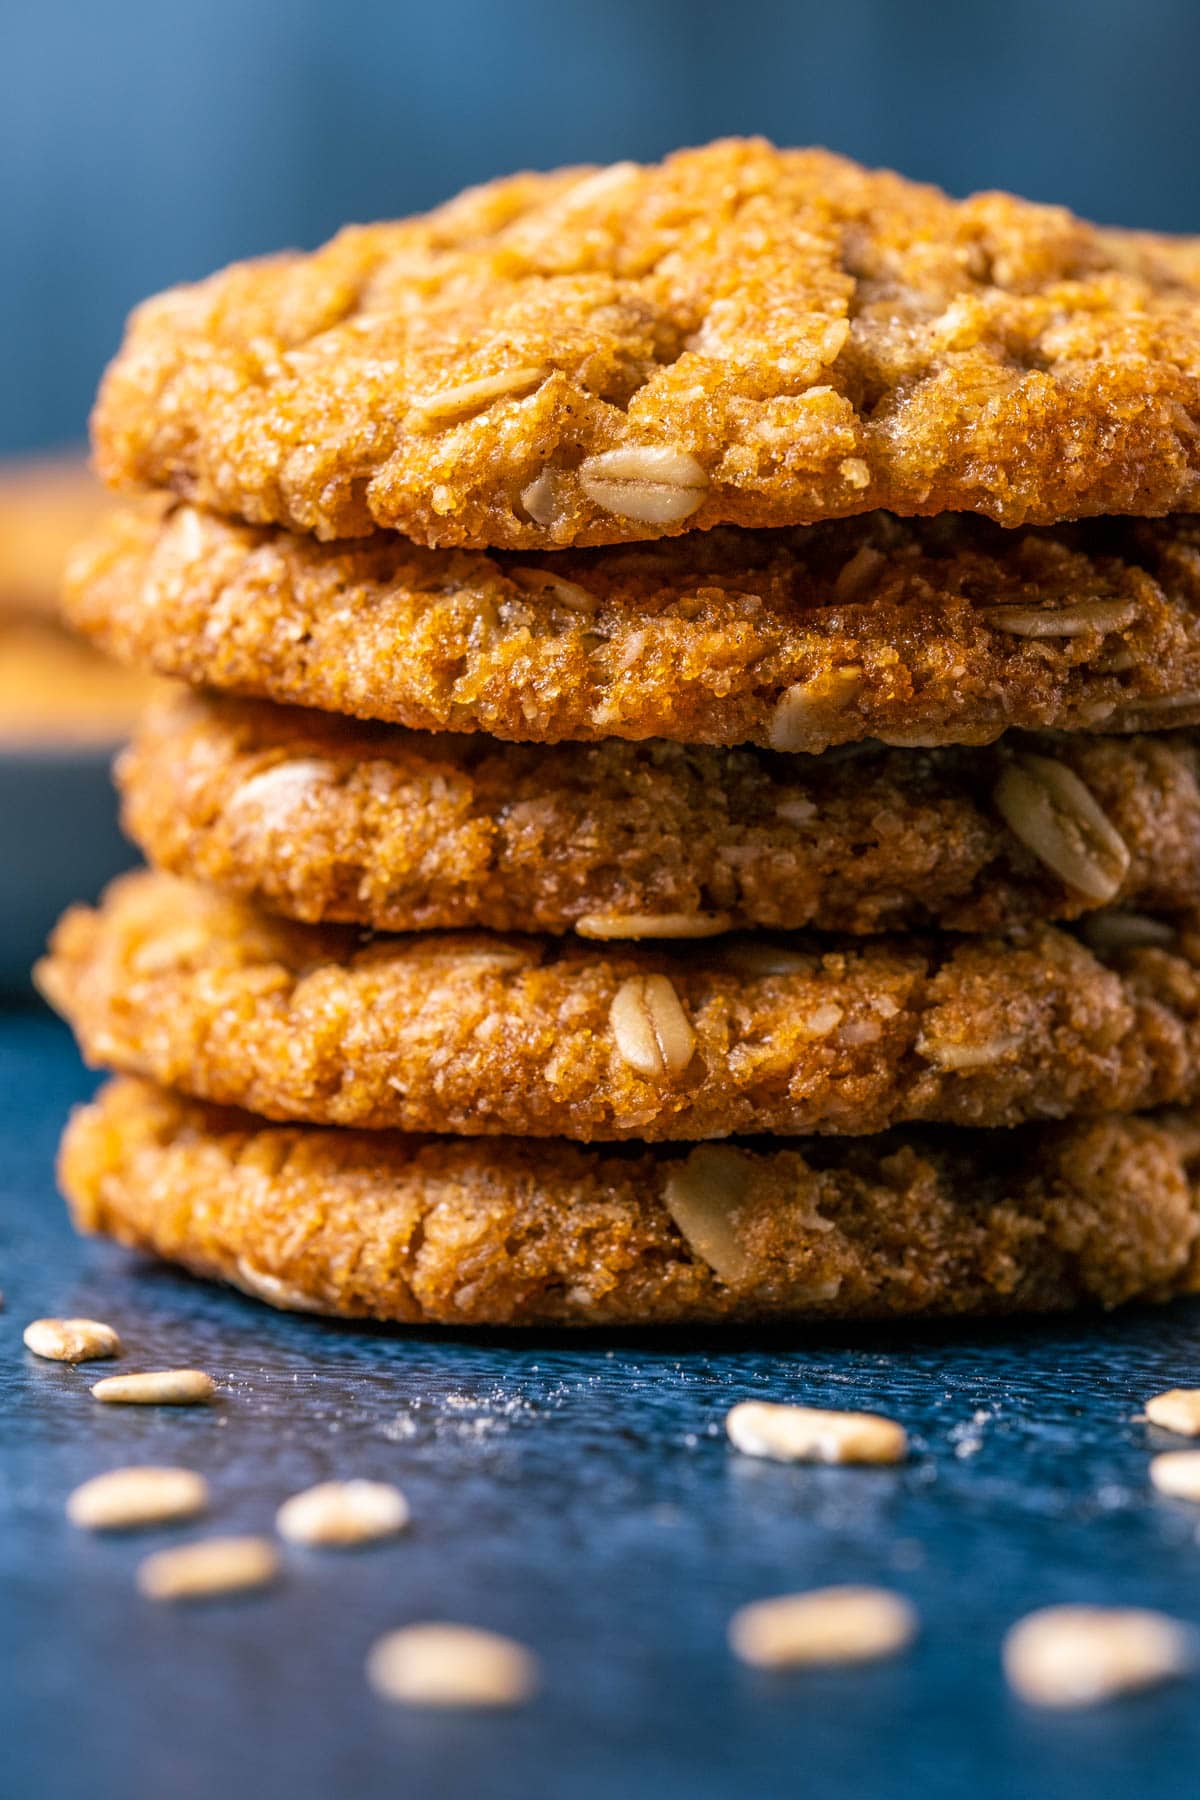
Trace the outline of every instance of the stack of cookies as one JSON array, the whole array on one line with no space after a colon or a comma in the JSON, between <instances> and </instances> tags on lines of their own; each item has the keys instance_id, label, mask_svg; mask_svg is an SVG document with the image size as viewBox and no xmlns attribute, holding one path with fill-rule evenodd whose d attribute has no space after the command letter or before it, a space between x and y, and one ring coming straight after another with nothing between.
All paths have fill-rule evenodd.
<instances>
[{"instance_id":1,"label":"stack of cookies","mask_svg":"<svg viewBox=\"0 0 1200 1800\"><path fill-rule=\"evenodd\" d=\"M98 467L114 486L160 490L162 507L124 512L75 560L68 591L73 621L105 649L192 686L149 719L119 768L127 826L153 864L62 921L39 979L93 1061L122 1073L68 1128L61 1173L78 1222L292 1308L458 1324L912 1315L1112 1303L1200 1286L1200 739L1200 457L1200 249L1105 229L998 194L961 201L822 153L731 141L644 166L518 177L465 195L424 219L346 230L321 251L240 266L144 305L104 383L94 422Z\"/></svg>"}]
</instances>

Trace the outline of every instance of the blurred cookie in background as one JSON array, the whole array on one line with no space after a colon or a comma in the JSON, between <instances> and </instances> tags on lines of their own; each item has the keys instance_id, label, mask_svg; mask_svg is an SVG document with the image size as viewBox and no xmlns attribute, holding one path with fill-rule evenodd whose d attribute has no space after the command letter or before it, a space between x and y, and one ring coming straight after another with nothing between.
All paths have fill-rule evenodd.
<instances>
[{"instance_id":1,"label":"blurred cookie in background","mask_svg":"<svg viewBox=\"0 0 1200 1800\"><path fill-rule=\"evenodd\" d=\"M148 697L165 684L116 665L69 630L58 611L62 569L72 547L96 525L112 503L79 454L0 464L0 829L9 852L0 871L0 990L22 990L49 923L79 887L92 892L135 858L119 831L109 781L110 762Z\"/></svg>"},{"instance_id":2,"label":"blurred cookie in background","mask_svg":"<svg viewBox=\"0 0 1200 1800\"><path fill-rule=\"evenodd\" d=\"M116 743L126 736L154 685L146 677L119 667L78 638L62 620L59 603L63 568L70 549L96 526L113 504L79 453L0 464L0 739L5 743Z\"/></svg>"}]
</instances>

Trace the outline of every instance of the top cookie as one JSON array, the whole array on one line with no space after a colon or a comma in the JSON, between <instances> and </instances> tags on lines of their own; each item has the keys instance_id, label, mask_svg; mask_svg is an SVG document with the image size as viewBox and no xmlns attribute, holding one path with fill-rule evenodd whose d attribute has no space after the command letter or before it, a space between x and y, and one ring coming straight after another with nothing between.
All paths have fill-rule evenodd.
<instances>
[{"instance_id":1,"label":"top cookie","mask_svg":"<svg viewBox=\"0 0 1200 1800\"><path fill-rule=\"evenodd\" d=\"M972 510L1011 526L1103 513L1157 514L1195 506L1200 484L1200 253L1194 243L1100 230L1062 211L991 193L956 202L939 191L823 153L731 139L660 163L520 176L469 192L421 219L346 229L318 252L243 264L145 303L104 381L94 420L98 466L111 483L163 485L229 515L333 538L394 527L423 544L547 548L659 537L716 525L787 526L884 508L909 515Z\"/></svg>"}]
</instances>

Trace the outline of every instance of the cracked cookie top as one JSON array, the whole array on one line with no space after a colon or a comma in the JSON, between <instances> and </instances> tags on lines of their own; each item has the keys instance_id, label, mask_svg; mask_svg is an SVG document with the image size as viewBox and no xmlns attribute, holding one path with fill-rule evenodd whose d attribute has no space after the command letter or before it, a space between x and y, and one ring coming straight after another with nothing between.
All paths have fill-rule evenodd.
<instances>
[{"instance_id":1,"label":"cracked cookie top","mask_svg":"<svg viewBox=\"0 0 1200 1800\"><path fill-rule=\"evenodd\" d=\"M546 548L652 538L717 525L797 525L882 507L904 515L973 510L1009 526L1106 513L1158 514L1195 505L1200 471L1200 253L1193 242L1099 229L1064 211L993 193L955 201L938 190L816 150L778 150L762 141L724 140L659 163L519 176L470 191L422 218L346 229L320 250L242 264L144 303L104 381L94 421L98 466L111 483L163 486L233 516L333 539L391 527L426 545Z\"/></svg>"}]
</instances>

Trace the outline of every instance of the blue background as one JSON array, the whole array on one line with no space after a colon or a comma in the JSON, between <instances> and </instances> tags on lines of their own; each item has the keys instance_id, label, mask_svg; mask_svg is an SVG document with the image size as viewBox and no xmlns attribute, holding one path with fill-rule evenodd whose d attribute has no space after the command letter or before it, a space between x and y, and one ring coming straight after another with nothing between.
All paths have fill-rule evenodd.
<instances>
[{"instance_id":1,"label":"blue background","mask_svg":"<svg viewBox=\"0 0 1200 1800\"><path fill-rule=\"evenodd\" d=\"M0 62L0 451L44 446L80 435L99 369L115 347L125 312L141 295L248 253L318 242L343 222L420 209L468 183L519 167L657 154L722 133L762 131L782 142L818 142L960 190L1001 185L1117 223L1200 230L1200 116L1195 93L1200 54L1200 6L1193 0L780 0L375 0L213 0L183 6L171 0L0 0L3 52Z\"/></svg>"},{"instance_id":2,"label":"blue background","mask_svg":"<svg viewBox=\"0 0 1200 1800\"><path fill-rule=\"evenodd\" d=\"M355 1330L282 1315L72 1236L52 1187L52 1152L66 1107L91 1087L61 1026L14 1008L0 1016L0 1622L0 1800L376 1799L551 1800L724 1800L733 1795L1015 1800L1175 1797L1195 1790L1200 1732L1193 1684L1095 1714L1046 1719L1006 1694L997 1654L1004 1629L1028 1607L1078 1597L1163 1606L1200 1625L1196 1513L1149 1493L1146 1458L1166 1441L1134 1419L1147 1393L1200 1379L1200 1303L1109 1319L784 1339L496 1339ZM248 0L0 0L0 451L74 439L127 310L144 293L249 253L318 241L347 219L397 214L516 166L643 156L733 130L818 142L963 190L1000 184L1116 222L1200 230L1200 4L1195 0L844 0L818 5L771 0L425 0L424 5ZM139 1602L131 1587L137 1556L168 1534L115 1542L71 1532L61 1508L74 1483L126 1461L182 1461L208 1471L216 1489L213 1529L262 1530L287 1492L333 1473L397 1478L415 1507L410 1538L360 1558L291 1554L278 1594L185 1614ZM723 1647L729 1611L762 1594L834 1580L882 1580L913 1595L925 1629L911 1657L858 1674L772 1681L738 1670ZM366 1646L387 1627L433 1613L514 1631L545 1658L547 1691L531 1710L498 1721L402 1714L373 1702L361 1675ZM731 1457L720 1430L725 1408L746 1394L882 1407L911 1425L917 1453L900 1471L796 1470ZM24 1321L51 1311L110 1316L126 1336L130 1367L199 1362L221 1378L221 1405L186 1414L95 1408L85 1391L93 1372L37 1363L19 1344Z\"/></svg>"}]
</instances>

